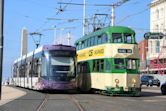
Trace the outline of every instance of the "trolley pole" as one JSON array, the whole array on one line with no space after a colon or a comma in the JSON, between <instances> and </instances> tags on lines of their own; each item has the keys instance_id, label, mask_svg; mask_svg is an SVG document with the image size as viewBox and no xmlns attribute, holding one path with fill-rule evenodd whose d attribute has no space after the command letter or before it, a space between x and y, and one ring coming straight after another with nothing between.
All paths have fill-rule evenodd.
<instances>
[{"instance_id":1,"label":"trolley pole","mask_svg":"<svg viewBox=\"0 0 166 111\"><path fill-rule=\"evenodd\" d=\"M3 62L3 38L4 40L3 35L3 24L4 10L4 0L0 0L0 17L1 15L0 20L0 99L1 101L2 87L2 76Z\"/></svg>"}]
</instances>

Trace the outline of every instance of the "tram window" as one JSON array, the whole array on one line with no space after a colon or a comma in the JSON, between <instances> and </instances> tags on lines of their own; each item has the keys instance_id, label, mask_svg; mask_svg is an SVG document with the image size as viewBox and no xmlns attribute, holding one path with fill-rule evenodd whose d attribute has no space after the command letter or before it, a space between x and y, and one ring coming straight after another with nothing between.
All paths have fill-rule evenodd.
<instances>
[{"instance_id":1,"label":"tram window","mask_svg":"<svg viewBox=\"0 0 166 111\"><path fill-rule=\"evenodd\" d=\"M110 63L107 59L105 62L105 67L107 71L109 71L111 67L110 64Z\"/></svg>"},{"instance_id":2,"label":"tram window","mask_svg":"<svg viewBox=\"0 0 166 111\"><path fill-rule=\"evenodd\" d=\"M97 41L98 39L96 35L94 38L94 45L97 45Z\"/></svg>"},{"instance_id":3,"label":"tram window","mask_svg":"<svg viewBox=\"0 0 166 111\"><path fill-rule=\"evenodd\" d=\"M17 66L15 64L13 70L14 75L12 76L17 77Z\"/></svg>"},{"instance_id":4,"label":"tram window","mask_svg":"<svg viewBox=\"0 0 166 111\"><path fill-rule=\"evenodd\" d=\"M80 49L82 49L82 42L80 45Z\"/></svg>"},{"instance_id":5,"label":"tram window","mask_svg":"<svg viewBox=\"0 0 166 111\"><path fill-rule=\"evenodd\" d=\"M94 37L92 37L91 40L91 44L93 47L94 43Z\"/></svg>"},{"instance_id":6,"label":"tram window","mask_svg":"<svg viewBox=\"0 0 166 111\"><path fill-rule=\"evenodd\" d=\"M127 59L127 69L136 69L136 60L131 59Z\"/></svg>"},{"instance_id":7,"label":"tram window","mask_svg":"<svg viewBox=\"0 0 166 111\"><path fill-rule=\"evenodd\" d=\"M102 72L104 69L104 60L100 59L101 60L94 60L93 63L93 71L96 72Z\"/></svg>"},{"instance_id":8,"label":"tram window","mask_svg":"<svg viewBox=\"0 0 166 111\"><path fill-rule=\"evenodd\" d=\"M82 45L80 41L79 45L79 49L81 49Z\"/></svg>"},{"instance_id":9,"label":"tram window","mask_svg":"<svg viewBox=\"0 0 166 111\"><path fill-rule=\"evenodd\" d=\"M96 71L96 60L94 60L93 63L93 71Z\"/></svg>"},{"instance_id":10,"label":"tram window","mask_svg":"<svg viewBox=\"0 0 166 111\"><path fill-rule=\"evenodd\" d=\"M108 37L107 34L103 34L102 37L102 43L106 43L108 41Z\"/></svg>"},{"instance_id":11,"label":"tram window","mask_svg":"<svg viewBox=\"0 0 166 111\"><path fill-rule=\"evenodd\" d=\"M85 42L85 49L88 45L88 44L87 40L83 41Z\"/></svg>"},{"instance_id":12,"label":"tram window","mask_svg":"<svg viewBox=\"0 0 166 111\"><path fill-rule=\"evenodd\" d=\"M42 62L41 71L42 69L41 73L42 71L41 75L43 76L47 76L47 70L46 66L47 68L47 63L45 58L43 56L42 58Z\"/></svg>"},{"instance_id":13,"label":"tram window","mask_svg":"<svg viewBox=\"0 0 166 111\"><path fill-rule=\"evenodd\" d=\"M90 44L90 39L87 39L88 44L87 45L89 48Z\"/></svg>"},{"instance_id":14,"label":"tram window","mask_svg":"<svg viewBox=\"0 0 166 111\"><path fill-rule=\"evenodd\" d=\"M127 43L132 43L133 40L131 39L133 38L131 34L124 34L124 42Z\"/></svg>"},{"instance_id":15,"label":"tram window","mask_svg":"<svg viewBox=\"0 0 166 111\"><path fill-rule=\"evenodd\" d=\"M39 63L38 65L39 61L38 59L34 59L34 72L33 77L37 77L39 72Z\"/></svg>"},{"instance_id":16,"label":"tram window","mask_svg":"<svg viewBox=\"0 0 166 111\"><path fill-rule=\"evenodd\" d=\"M85 44L83 40L81 47L82 50L85 46Z\"/></svg>"},{"instance_id":17,"label":"tram window","mask_svg":"<svg viewBox=\"0 0 166 111\"><path fill-rule=\"evenodd\" d=\"M102 37L100 36L98 36L98 39L97 44L101 44L102 42Z\"/></svg>"},{"instance_id":18,"label":"tram window","mask_svg":"<svg viewBox=\"0 0 166 111\"><path fill-rule=\"evenodd\" d=\"M98 60L94 60L93 63L93 71L95 72L99 71L99 61Z\"/></svg>"},{"instance_id":19,"label":"tram window","mask_svg":"<svg viewBox=\"0 0 166 111\"><path fill-rule=\"evenodd\" d=\"M104 70L104 60L99 60L99 70L100 72Z\"/></svg>"},{"instance_id":20,"label":"tram window","mask_svg":"<svg viewBox=\"0 0 166 111\"><path fill-rule=\"evenodd\" d=\"M120 33L113 33L112 35L112 39L113 43L122 43L122 34Z\"/></svg>"},{"instance_id":21,"label":"tram window","mask_svg":"<svg viewBox=\"0 0 166 111\"><path fill-rule=\"evenodd\" d=\"M115 69L124 69L125 68L124 59L117 58L119 59L114 59Z\"/></svg>"},{"instance_id":22,"label":"tram window","mask_svg":"<svg viewBox=\"0 0 166 111\"><path fill-rule=\"evenodd\" d=\"M99 60L96 60L96 71L99 71L99 67L100 69L99 64Z\"/></svg>"},{"instance_id":23,"label":"tram window","mask_svg":"<svg viewBox=\"0 0 166 111\"><path fill-rule=\"evenodd\" d=\"M19 70L19 77L24 77L25 75L25 65L23 64L24 65L20 65Z\"/></svg>"},{"instance_id":24,"label":"tram window","mask_svg":"<svg viewBox=\"0 0 166 111\"><path fill-rule=\"evenodd\" d=\"M76 43L76 47L78 51L78 43Z\"/></svg>"}]
</instances>

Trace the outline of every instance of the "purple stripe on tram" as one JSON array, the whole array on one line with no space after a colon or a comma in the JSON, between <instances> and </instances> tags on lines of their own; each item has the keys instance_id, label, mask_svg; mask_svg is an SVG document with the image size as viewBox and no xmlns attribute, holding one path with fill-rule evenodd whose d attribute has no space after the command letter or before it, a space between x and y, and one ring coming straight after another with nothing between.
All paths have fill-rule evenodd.
<instances>
[{"instance_id":1,"label":"purple stripe on tram","mask_svg":"<svg viewBox=\"0 0 166 111\"><path fill-rule=\"evenodd\" d=\"M75 84L71 82L61 82L51 81L43 80L38 83L38 84L40 88L40 89L44 89L57 90L63 90L72 89L76 88L76 84Z\"/></svg>"}]
</instances>

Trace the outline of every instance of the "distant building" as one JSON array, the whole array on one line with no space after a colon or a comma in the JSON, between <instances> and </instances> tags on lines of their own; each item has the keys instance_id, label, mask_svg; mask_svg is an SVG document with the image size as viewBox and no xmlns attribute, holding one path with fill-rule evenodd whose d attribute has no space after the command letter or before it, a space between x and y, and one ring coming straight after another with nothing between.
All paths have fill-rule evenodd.
<instances>
[{"instance_id":1,"label":"distant building","mask_svg":"<svg viewBox=\"0 0 166 111\"><path fill-rule=\"evenodd\" d=\"M147 65L148 71L149 73L156 74L163 73L161 74L166 74L166 37L162 38L164 39L149 39L148 42L148 49L147 60L149 61ZM150 5L150 32L160 32L166 34L166 0L153 0Z\"/></svg>"},{"instance_id":2,"label":"distant building","mask_svg":"<svg viewBox=\"0 0 166 111\"><path fill-rule=\"evenodd\" d=\"M166 20L165 22L166 18L166 8L165 10L166 4L166 0L154 0L151 2L150 9L150 31L153 32L166 32Z\"/></svg>"},{"instance_id":3,"label":"distant building","mask_svg":"<svg viewBox=\"0 0 166 111\"><path fill-rule=\"evenodd\" d=\"M146 73L147 71L147 60L148 46L148 40L143 39L145 40L142 41L138 44L139 50L140 66L140 69L141 73Z\"/></svg>"}]
</instances>

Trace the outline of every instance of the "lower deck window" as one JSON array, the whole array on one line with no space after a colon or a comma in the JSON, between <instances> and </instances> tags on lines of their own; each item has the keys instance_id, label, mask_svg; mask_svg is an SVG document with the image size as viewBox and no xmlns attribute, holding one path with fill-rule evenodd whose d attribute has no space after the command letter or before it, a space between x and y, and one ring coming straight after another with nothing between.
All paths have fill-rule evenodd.
<instances>
[{"instance_id":1,"label":"lower deck window","mask_svg":"<svg viewBox=\"0 0 166 111\"><path fill-rule=\"evenodd\" d=\"M136 69L136 60L131 59L127 59L126 63L127 61L127 69Z\"/></svg>"},{"instance_id":2,"label":"lower deck window","mask_svg":"<svg viewBox=\"0 0 166 111\"><path fill-rule=\"evenodd\" d=\"M93 71L95 72L99 72L104 71L104 60L102 59L98 59L100 60L94 60L93 63Z\"/></svg>"},{"instance_id":3,"label":"lower deck window","mask_svg":"<svg viewBox=\"0 0 166 111\"><path fill-rule=\"evenodd\" d=\"M125 69L125 64L124 59L118 58L116 59L114 59L114 65L115 69Z\"/></svg>"}]
</instances>

